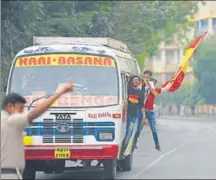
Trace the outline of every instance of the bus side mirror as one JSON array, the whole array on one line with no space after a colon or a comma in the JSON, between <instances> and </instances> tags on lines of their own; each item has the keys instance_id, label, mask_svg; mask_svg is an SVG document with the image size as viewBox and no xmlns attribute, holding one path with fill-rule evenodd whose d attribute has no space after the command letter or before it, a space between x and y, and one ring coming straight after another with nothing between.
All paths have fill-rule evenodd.
<instances>
[{"instance_id":1,"label":"bus side mirror","mask_svg":"<svg viewBox=\"0 0 216 180\"><path fill-rule=\"evenodd\" d=\"M3 93L6 94L7 89L7 85L5 85L4 88Z\"/></svg>"}]
</instances>

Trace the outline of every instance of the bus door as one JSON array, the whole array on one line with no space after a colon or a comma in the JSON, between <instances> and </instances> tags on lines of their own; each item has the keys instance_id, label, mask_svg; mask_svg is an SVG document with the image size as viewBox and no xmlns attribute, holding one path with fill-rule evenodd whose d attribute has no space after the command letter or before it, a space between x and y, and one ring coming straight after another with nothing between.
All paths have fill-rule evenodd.
<instances>
[{"instance_id":1,"label":"bus door","mask_svg":"<svg viewBox=\"0 0 216 180\"><path fill-rule=\"evenodd\" d=\"M123 130L123 134L125 135L126 134L126 130L127 116L127 103L128 105L127 98L127 86L129 79L128 79L126 74L122 73L121 76L122 82L121 80L122 86L122 97L123 101L121 102L123 102L122 107L122 114ZM124 139L124 135L123 137Z\"/></svg>"}]
</instances>

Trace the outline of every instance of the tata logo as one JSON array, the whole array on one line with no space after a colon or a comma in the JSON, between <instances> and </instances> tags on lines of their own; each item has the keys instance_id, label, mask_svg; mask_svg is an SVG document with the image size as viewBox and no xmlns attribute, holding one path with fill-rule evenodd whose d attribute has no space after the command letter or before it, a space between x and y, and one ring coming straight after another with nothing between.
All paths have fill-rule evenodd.
<instances>
[{"instance_id":1,"label":"tata logo","mask_svg":"<svg viewBox=\"0 0 216 180\"><path fill-rule=\"evenodd\" d=\"M71 115L75 115L77 113L50 113L51 115L55 115L55 120L71 120L71 118L72 120Z\"/></svg>"},{"instance_id":2,"label":"tata logo","mask_svg":"<svg viewBox=\"0 0 216 180\"><path fill-rule=\"evenodd\" d=\"M71 120L71 116L68 114L56 114L56 120Z\"/></svg>"},{"instance_id":3,"label":"tata logo","mask_svg":"<svg viewBox=\"0 0 216 180\"><path fill-rule=\"evenodd\" d=\"M62 133L68 132L70 129L70 127L68 123L59 123L56 128L57 130L58 131Z\"/></svg>"}]
</instances>

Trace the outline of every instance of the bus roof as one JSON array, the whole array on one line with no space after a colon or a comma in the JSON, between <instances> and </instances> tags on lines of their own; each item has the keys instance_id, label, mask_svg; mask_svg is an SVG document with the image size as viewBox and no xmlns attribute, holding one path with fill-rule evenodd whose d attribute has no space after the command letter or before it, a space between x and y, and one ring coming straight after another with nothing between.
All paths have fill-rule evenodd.
<instances>
[{"instance_id":1,"label":"bus roof","mask_svg":"<svg viewBox=\"0 0 216 180\"><path fill-rule=\"evenodd\" d=\"M115 50L121 51L126 53L130 53L130 51L125 43L115 39L107 37L55 37L45 36L47 37L41 36L33 36L33 45L39 45L58 44L76 44L95 45L100 45L108 47L112 49L117 49Z\"/></svg>"}]
</instances>

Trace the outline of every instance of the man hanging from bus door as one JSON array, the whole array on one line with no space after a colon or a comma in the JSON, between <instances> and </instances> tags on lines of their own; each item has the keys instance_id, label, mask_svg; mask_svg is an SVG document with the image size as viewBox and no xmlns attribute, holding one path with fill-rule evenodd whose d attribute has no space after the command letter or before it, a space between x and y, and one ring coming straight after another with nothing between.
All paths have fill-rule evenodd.
<instances>
[{"instance_id":1,"label":"man hanging from bus door","mask_svg":"<svg viewBox=\"0 0 216 180\"><path fill-rule=\"evenodd\" d=\"M156 148L159 152L161 150L158 138L158 134L157 132L155 118L154 105L155 97L166 90L165 88L155 88L157 81L156 79L152 78L152 72L148 70L147 69L144 73L144 83L142 86L142 90L144 87L146 92L145 95L145 107L146 117L150 126L152 132L153 138L155 145L155 150ZM142 115L140 111L138 117L138 122L139 122L137 131L135 136L136 140L134 146L136 146L139 136L143 127L142 120Z\"/></svg>"},{"instance_id":2,"label":"man hanging from bus door","mask_svg":"<svg viewBox=\"0 0 216 180\"><path fill-rule=\"evenodd\" d=\"M138 115L139 109L142 113L142 120L143 124L146 124L147 120L146 119L144 105L144 95L140 89L139 90L140 78L137 76L132 76L128 84L128 102L127 119L127 123L126 134L123 143L123 148L121 149L125 150L126 149L130 139L134 130L135 125L136 121L138 119Z\"/></svg>"}]
</instances>

